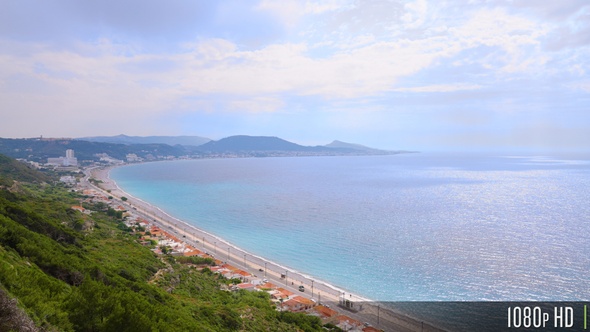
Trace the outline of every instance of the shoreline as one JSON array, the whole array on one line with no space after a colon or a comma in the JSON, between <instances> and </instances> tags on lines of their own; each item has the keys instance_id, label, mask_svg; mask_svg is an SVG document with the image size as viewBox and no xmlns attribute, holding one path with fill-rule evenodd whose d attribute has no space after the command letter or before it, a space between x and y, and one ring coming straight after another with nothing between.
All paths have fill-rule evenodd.
<instances>
[{"instance_id":1,"label":"shoreline","mask_svg":"<svg viewBox=\"0 0 590 332\"><path fill-rule=\"evenodd\" d=\"M350 292L300 271L251 253L229 242L218 236L171 215L159 207L132 195L122 189L110 176L110 172L113 168L129 166L125 165L98 167L88 169L87 177L102 181L98 187L87 182L89 186L105 191L118 200L120 204L128 207L141 214L149 220L176 234L179 238L219 260L238 266L251 273L254 277L265 278L279 286L290 290L294 293L317 301L362 322L370 322L372 326L388 331L442 331L442 330L407 314L396 311L392 307L382 306L377 302ZM348 300L356 303L356 308L351 310L339 305L342 300ZM299 293L296 288L302 285L306 289L304 293ZM120 197L126 197L128 201L123 201Z\"/></svg>"}]
</instances>

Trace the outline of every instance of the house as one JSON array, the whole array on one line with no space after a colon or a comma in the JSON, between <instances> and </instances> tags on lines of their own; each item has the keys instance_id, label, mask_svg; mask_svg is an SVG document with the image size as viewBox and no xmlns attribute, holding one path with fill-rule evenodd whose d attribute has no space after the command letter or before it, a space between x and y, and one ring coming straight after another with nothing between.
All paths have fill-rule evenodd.
<instances>
[{"instance_id":1,"label":"house","mask_svg":"<svg viewBox=\"0 0 590 332\"><path fill-rule=\"evenodd\" d=\"M91 189L84 189L83 191L83 195L88 196L95 196L97 192L95 190Z\"/></svg>"},{"instance_id":2,"label":"house","mask_svg":"<svg viewBox=\"0 0 590 332\"><path fill-rule=\"evenodd\" d=\"M337 326L343 330L348 331L361 331L364 327L363 323L359 321L344 315L341 315L336 317L336 326Z\"/></svg>"},{"instance_id":3,"label":"house","mask_svg":"<svg viewBox=\"0 0 590 332\"><path fill-rule=\"evenodd\" d=\"M155 237L159 237L163 235L163 231L158 227L156 226L152 226L150 230L150 233Z\"/></svg>"},{"instance_id":4,"label":"house","mask_svg":"<svg viewBox=\"0 0 590 332\"><path fill-rule=\"evenodd\" d=\"M218 266L214 266L210 268L211 271L215 273L216 272L223 274L223 271L224 273L226 269L222 267Z\"/></svg>"},{"instance_id":5,"label":"house","mask_svg":"<svg viewBox=\"0 0 590 332\"><path fill-rule=\"evenodd\" d=\"M322 322L326 323L330 322L334 322L339 314L338 312L332 309L322 305L318 305L313 308L315 312L322 321Z\"/></svg>"},{"instance_id":6,"label":"house","mask_svg":"<svg viewBox=\"0 0 590 332\"><path fill-rule=\"evenodd\" d=\"M251 291L257 291L257 290L253 284L249 283L241 283L237 285L236 286L237 289L241 289Z\"/></svg>"},{"instance_id":7,"label":"house","mask_svg":"<svg viewBox=\"0 0 590 332\"><path fill-rule=\"evenodd\" d=\"M279 288L272 291L269 291L269 293L271 297L272 300L279 301L284 301L288 300L291 295L293 295L293 293L288 291L281 288Z\"/></svg>"},{"instance_id":8,"label":"house","mask_svg":"<svg viewBox=\"0 0 590 332\"><path fill-rule=\"evenodd\" d=\"M288 300L282 304L283 308L283 310L287 310L293 312L298 312L308 310L312 308L315 304L314 302L306 298L300 296L296 296L293 298Z\"/></svg>"},{"instance_id":9,"label":"house","mask_svg":"<svg viewBox=\"0 0 590 332\"><path fill-rule=\"evenodd\" d=\"M146 227L150 226L149 225L149 222L146 220L142 218L139 218L138 216L137 221L139 224L139 226Z\"/></svg>"},{"instance_id":10,"label":"house","mask_svg":"<svg viewBox=\"0 0 590 332\"><path fill-rule=\"evenodd\" d=\"M224 278L225 277L228 279L238 279L243 281L247 281L247 278L243 275L235 271L231 271L226 274L224 274Z\"/></svg>"},{"instance_id":11,"label":"house","mask_svg":"<svg viewBox=\"0 0 590 332\"><path fill-rule=\"evenodd\" d=\"M259 284L258 287L259 289L263 289L272 290L276 288L277 286L269 282L267 282L265 283Z\"/></svg>"},{"instance_id":12,"label":"house","mask_svg":"<svg viewBox=\"0 0 590 332\"><path fill-rule=\"evenodd\" d=\"M191 256L199 256L203 253L202 252L190 246L187 246L186 250L187 251L183 252L183 255L188 257Z\"/></svg>"}]
</instances>

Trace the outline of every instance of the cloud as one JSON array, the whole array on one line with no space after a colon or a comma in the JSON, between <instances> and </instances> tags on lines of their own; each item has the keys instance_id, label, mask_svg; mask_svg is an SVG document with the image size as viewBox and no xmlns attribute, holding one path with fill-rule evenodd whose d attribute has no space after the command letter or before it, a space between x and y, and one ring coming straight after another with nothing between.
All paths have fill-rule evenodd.
<instances>
[{"instance_id":1,"label":"cloud","mask_svg":"<svg viewBox=\"0 0 590 332\"><path fill-rule=\"evenodd\" d=\"M174 41L178 41L185 38L197 29L203 29L208 21L215 13L215 7L210 5L208 1L187 1L173 0L168 2L132 0L122 2L113 0L95 1L86 1L58 0L47 2L39 2L28 0L14 2L8 2L0 13L0 36L9 37L15 40L27 40L60 43L91 39L106 38L113 40L127 40L131 38L139 38L145 44L166 39Z\"/></svg>"},{"instance_id":2,"label":"cloud","mask_svg":"<svg viewBox=\"0 0 590 332\"><path fill-rule=\"evenodd\" d=\"M313 1L283 0L261 0L256 8L261 11L266 11L272 14L288 28L293 28L308 14L317 15L333 11L340 10L344 7L349 6L351 1L335 0Z\"/></svg>"},{"instance_id":3,"label":"cloud","mask_svg":"<svg viewBox=\"0 0 590 332\"><path fill-rule=\"evenodd\" d=\"M254 113L267 112L274 112L279 110L283 108L285 104L281 99L274 97L253 97L253 98L238 100L228 101L228 109L233 111Z\"/></svg>"},{"instance_id":4,"label":"cloud","mask_svg":"<svg viewBox=\"0 0 590 332\"><path fill-rule=\"evenodd\" d=\"M530 55L527 45L538 45L538 38L545 33L543 27L524 18L511 15L502 9L492 10L484 9L477 12L465 23L446 29L444 34L412 39L394 38L388 41L369 34L362 34L346 40L337 40L325 49L324 57L313 57L314 45L306 42L294 43L274 43L251 50L245 49L234 42L223 38L209 38L185 44L183 51L164 54L139 54L120 48L118 44L109 41L93 46L87 43L82 48L95 50L87 54L71 50L66 54L41 48L28 61L42 65L48 73L75 73L81 81L100 87L113 80L115 86L127 81L127 87L142 88L159 87L171 95L214 94L247 95L291 93L303 96L320 96L326 98L353 98L376 95L392 91L413 92L447 92L482 88L480 83L448 83L406 87L395 85L403 78L438 65L444 59L461 58L466 50L483 47L498 47L503 53L492 52L478 61L485 61L487 66L498 66L493 62L500 60L501 69L507 72L525 71L532 66L543 66L548 58ZM295 10L289 6L297 6L300 13L323 13L336 10L351 11L357 8L342 9L338 2L311 3L292 2L279 9L277 2L263 0L257 8L277 12L279 16ZM412 21L427 14L428 5L421 0L406 4L407 13L412 13ZM63 80L43 78L30 72L30 64L21 64L21 71L51 84L66 84ZM21 61L7 54L11 61ZM408 16L401 21L410 22Z\"/></svg>"},{"instance_id":5,"label":"cloud","mask_svg":"<svg viewBox=\"0 0 590 332\"><path fill-rule=\"evenodd\" d=\"M433 85L417 87L412 87L392 89L395 91L404 92L451 92L458 91L475 90L483 88L481 85L475 84L455 83L457 84L445 84Z\"/></svg>"},{"instance_id":6,"label":"cloud","mask_svg":"<svg viewBox=\"0 0 590 332\"><path fill-rule=\"evenodd\" d=\"M428 3L424 0L418 0L406 3L404 7L406 12L401 18L406 28L411 29L420 27L425 22L428 11Z\"/></svg>"},{"instance_id":7,"label":"cloud","mask_svg":"<svg viewBox=\"0 0 590 332\"><path fill-rule=\"evenodd\" d=\"M567 0L562 4L536 1L478 0L445 2L421 0L323 1L260 1L255 3L236 0L222 3L174 0L164 5L155 1L129 1L122 5L113 0L86 3L64 0L35 4L29 0L7 3L0 15L0 96L3 119L0 128L3 132L25 126L31 117L41 121L36 130L66 122L74 128L118 128L115 133L125 132L127 124L142 120L142 129L176 121L188 129L185 119L195 120L202 116L216 124L231 118L233 128L245 128L260 119L272 119L272 125L307 124L317 120L316 128L351 130L360 133L381 130L374 136L389 135L386 127L396 127L396 140L407 134L413 139L431 131L436 133L476 126L485 131L481 143L510 144L505 133L516 126L535 137L545 129L523 128L529 119L513 114L531 114L548 124L552 118L545 115L560 107L579 112L586 111L585 98L590 90L587 75L590 71L588 37L590 6L584 2ZM577 120L562 124L563 131L581 121ZM564 134L560 129L546 130L551 135ZM439 119L433 124L425 123L424 119ZM506 123L494 120L506 115Z\"/></svg>"},{"instance_id":8,"label":"cloud","mask_svg":"<svg viewBox=\"0 0 590 332\"><path fill-rule=\"evenodd\" d=\"M586 93L590 93L590 80L585 80L587 81L581 81L573 82L569 84L568 85L569 88L575 91L582 91Z\"/></svg>"}]
</instances>

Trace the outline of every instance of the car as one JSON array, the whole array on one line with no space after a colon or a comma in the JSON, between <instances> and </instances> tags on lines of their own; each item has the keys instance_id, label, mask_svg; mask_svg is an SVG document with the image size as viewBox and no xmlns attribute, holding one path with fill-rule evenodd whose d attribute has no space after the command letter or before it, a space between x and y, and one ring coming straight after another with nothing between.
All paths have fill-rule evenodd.
<instances>
[{"instance_id":1,"label":"car","mask_svg":"<svg viewBox=\"0 0 590 332\"><path fill-rule=\"evenodd\" d=\"M304 292L305 290L305 288L302 284L300 287L299 285L299 290L300 292Z\"/></svg>"},{"instance_id":2,"label":"car","mask_svg":"<svg viewBox=\"0 0 590 332\"><path fill-rule=\"evenodd\" d=\"M264 272L264 270L260 268L258 271L260 272Z\"/></svg>"}]
</instances>

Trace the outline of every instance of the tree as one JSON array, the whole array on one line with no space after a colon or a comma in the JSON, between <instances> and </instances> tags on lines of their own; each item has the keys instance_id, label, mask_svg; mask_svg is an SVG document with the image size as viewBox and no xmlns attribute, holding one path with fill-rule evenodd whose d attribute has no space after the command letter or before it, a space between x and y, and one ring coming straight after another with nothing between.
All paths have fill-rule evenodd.
<instances>
[{"instance_id":1,"label":"tree","mask_svg":"<svg viewBox=\"0 0 590 332\"><path fill-rule=\"evenodd\" d=\"M123 196L121 198L122 201L126 201L129 199L127 197Z\"/></svg>"}]
</instances>

